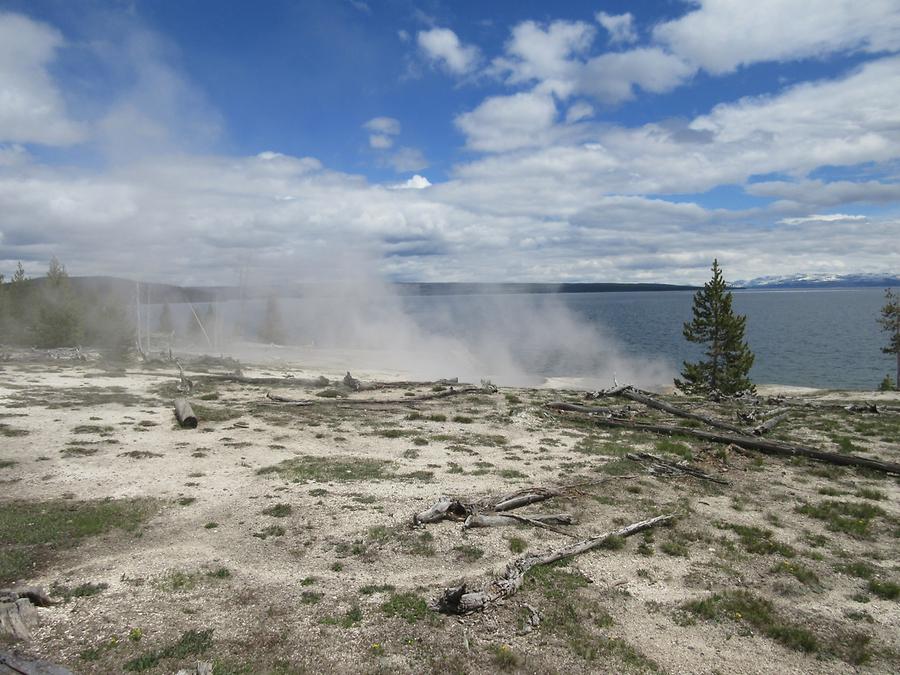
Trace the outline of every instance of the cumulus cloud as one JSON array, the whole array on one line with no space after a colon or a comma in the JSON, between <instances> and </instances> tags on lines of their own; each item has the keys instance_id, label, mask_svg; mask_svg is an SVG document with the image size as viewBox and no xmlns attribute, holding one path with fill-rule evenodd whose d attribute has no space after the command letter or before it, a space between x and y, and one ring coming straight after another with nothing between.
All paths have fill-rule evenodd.
<instances>
[{"instance_id":1,"label":"cumulus cloud","mask_svg":"<svg viewBox=\"0 0 900 675\"><path fill-rule=\"evenodd\" d=\"M609 34L609 42L614 45L619 44L628 44L637 41L638 36L633 24L633 16L629 13L618 15L611 15L601 11L594 15L596 19Z\"/></svg>"},{"instance_id":2,"label":"cumulus cloud","mask_svg":"<svg viewBox=\"0 0 900 675\"><path fill-rule=\"evenodd\" d=\"M0 12L0 140L15 143L33 143L54 146L70 145L84 140L87 134L83 126L68 117L62 95L47 69L63 42L63 38L56 29L18 14Z\"/></svg>"},{"instance_id":3,"label":"cumulus cloud","mask_svg":"<svg viewBox=\"0 0 900 675\"><path fill-rule=\"evenodd\" d=\"M696 9L677 19L663 23L654 28L653 37L681 57L713 74L723 74L756 62L819 58L838 52L890 52L900 49L900 4L895 0L811 0L801 3L778 0L759 0L752 2L734 2L730 0L696 0Z\"/></svg>"},{"instance_id":4,"label":"cumulus cloud","mask_svg":"<svg viewBox=\"0 0 900 675\"><path fill-rule=\"evenodd\" d=\"M432 184L426 177L416 174L405 182L392 186L392 189L415 189L417 190L426 188L431 186Z\"/></svg>"},{"instance_id":5,"label":"cumulus cloud","mask_svg":"<svg viewBox=\"0 0 900 675\"><path fill-rule=\"evenodd\" d=\"M842 222L863 221L867 220L866 216L860 215L853 215L836 213L834 214L815 214L804 217L785 218L780 220L781 223L788 225L800 225L810 223L825 223Z\"/></svg>"},{"instance_id":6,"label":"cumulus cloud","mask_svg":"<svg viewBox=\"0 0 900 675\"><path fill-rule=\"evenodd\" d=\"M417 41L420 48L430 61L439 65L452 75L463 75L473 71L481 57L477 46L463 44L452 30L445 28L433 28L417 33Z\"/></svg>"},{"instance_id":7,"label":"cumulus cloud","mask_svg":"<svg viewBox=\"0 0 900 675\"><path fill-rule=\"evenodd\" d=\"M408 147L401 147L386 158L386 164L390 166L399 173L422 170L428 167L429 163L422 151L416 148Z\"/></svg>"},{"instance_id":8,"label":"cumulus cloud","mask_svg":"<svg viewBox=\"0 0 900 675\"><path fill-rule=\"evenodd\" d=\"M466 135L468 147L474 150L493 152L502 152L540 145L546 143L553 128L557 113L556 105L551 95L534 92L524 92L507 96L500 96L488 98L472 111L459 115L455 120L455 125Z\"/></svg>"}]
</instances>

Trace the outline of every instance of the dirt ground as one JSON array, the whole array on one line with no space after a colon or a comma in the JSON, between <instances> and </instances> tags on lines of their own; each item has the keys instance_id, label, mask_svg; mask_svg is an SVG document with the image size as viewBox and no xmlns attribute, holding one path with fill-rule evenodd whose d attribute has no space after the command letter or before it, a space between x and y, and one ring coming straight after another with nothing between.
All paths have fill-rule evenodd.
<instances>
[{"instance_id":1,"label":"dirt ground","mask_svg":"<svg viewBox=\"0 0 900 675\"><path fill-rule=\"evenodd\" d=\"M1 587L17 581L44 586L59 603L43 610L32 641L15 647L83 673L134 672L167 673L208 659L220 673L493 672L843 673L900 671L899 481L896 476L805 461L771 457L711 443L599 427L582 416L552 413L543 404L556 400L584 403L581 391L506 388L419 402L403 400L447 391L448 384L420 383L350 393L341 384L342 371L242 367L243 378L230 377L230 364L197 362L187 367L199 428L179 429L171 409L179 379L173 366L112 368L98 362L0 363L0 534L4 532ZM426 603L462 580L478 587L521 553L537 553L659 514L675 514L676 522L532 573L519 593L482 613L462 617L437 614ZM527 525L467 530L451 520L414 528L411 517L445 494L471 500L527 487L591 483L521 513L571 513L577 520L568 535ZM836 407L798 408L770 435L828 449L900 462L900 412L853 413ZM624 454L639 450L683 461L729 482L726 486L685 475L656 475ZM739 413L780 407L764 400L714 407L681 398L679 404L746 426ZM862 393L805 391L789 394L832 403L873 398ZM674 421L626 400L596 401L642 418ZM305 407L272 402L267 393L313 402ZM353 399L392 400L388 404L347 405ZM900 406L897 394L880 396L880 405Z\"/></svg>"}]
</instances>

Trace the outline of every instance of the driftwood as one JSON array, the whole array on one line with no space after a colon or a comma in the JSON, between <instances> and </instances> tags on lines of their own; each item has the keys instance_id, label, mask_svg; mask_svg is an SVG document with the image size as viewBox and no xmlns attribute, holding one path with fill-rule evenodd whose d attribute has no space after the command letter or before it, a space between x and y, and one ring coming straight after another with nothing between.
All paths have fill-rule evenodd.
<instances>
[{"instance_id":1,"label":"driftwood","mask_svg":"<svg viewBox=\"0 0 900 675\"><path fill-rule=\"evenodd\" d=\"M189 403L186 399L180 398L175 400L174 405L176 418L182 428L196 428L198 425L198 421Z\"/></svg>"},{"instance_id":2,"label":"driftwood","mask_svg":"<svg viewBox=\"0 0 900 675\"><path fill-rule=\"evenodd\" d=\"M791 412L789 409L782 408L773 412L771 416L760 424L753 428L752 433L757 436L761 436L770 431L789 416Z\"/></svg>"},{"instance_id":3,"label":"driftwood","mask_svg":"<svg viewBox=\"0 0 900 675\"><path fill-rule=\"evenodd\" d=\"M565 547L540 555L528 555L517 558L508 563L503 574L490 582L480 590L474 591L468 590L465 584L447 590L430 605L431 609L442 613L453 614L465 614L486 609L490 605L504 598L514 595L522 585L528 571L537 566L550 564L560 560L573 557L603 546L612 537L627 537L642 531L671 521L674 516L664 515L645 520L577 542Z\"/></svg>"},{"instance_id":4,"label":"driftwood","mask_svg":"<svg viewBox=\"0 0 900 675\"><path fill-rule=\"evenodd\" d=\"M584 487L600 484L612 480L634 479L633 475L623 476L609 477L558 487L545 487L535 486L498 496L485 498L470 502L443 496L429 508L413 515L413 525L420 525L438 522L444 520L464 520L477 513L502 513L560 496Z\"/></svg>"},{"instance_id":5,"label":"driftwood","mask_svg":"<svg viewBox=\"0 0 900 675\"><path fill-rule=\"evenodd\" d=\"M570 525L575 522L571 514L564 513L552 514L531 514L527 516L509 513L502 513L486 514L476 513L467 517L463 525L464 529L478 528L499 527L520 524L527 524L568 536L574 536L567 532L557 529L554 525Z\"/></svg>"},{"instance_id":6,"label":"driftwood","mask_svg":"<svg viewBox=\"0 0 900 675\"><path fill-rule=\"evenodd\" d=\"M472 386L458 389L450 388L448 390L416 397L406 397L399 399L363 399L341 398L316 400L308 399L293 399L275 395L267 394L267 398L275 402L293 405L310 405L314 404L327 405L348 405L367 406L390 405L407 405L441 399L464 394L485 393L496 393L496 387L476 387Z\"/></svg>"},{"instance_id":7,"label":"driftwood","mask_svg":"<svg viewBox=\"0 0 900 675\"><path fill-rule=\"evenodd\" d=\"M574 412L595 415L613 415L621 412L611 408L594 406L585 406L563 402L552 402L545 405L548 409L567 412Z\"/></svg>"},{"instance_id":8,"label":"driftwood","mask_svg":"<svg viewBox=\"0 0 900 675\"><path fill-rule=\"evenodd\" d=\"M744 435L744 430L736 426L720 420L682 409L653 397L646 393L626 385L607 390L602 390L589 395L590 399L611 396L623 397L642 404L648 407L663 411L678 417L701 422L709 426Z\"/></svg>"},{"instance_id":9,"label":"driftwood","mask_svg":"<svg viewBox=\"0 0 900 675\"><path fill-rule=\"evenodd\" d=\"M709 432L693 428L642 423L599 417L594 418L594 422L599 425L649 432L665 435L679 434L718 443L735 445L739 447L772 455L793 457L798 456L839 465L860 467L893 474L900 474L900 464L848 454L843 454L821 451L803 446L776 441L762 439L755 436Z\"/></svg>"},{"instance_id":10,"label":"driftwood","mask_svg":"<svg viewBox=\"0 0 900 675\"><path fill-rule=\"evenodd\" d=\"M71 670L42 659L31 657L15 651L0 651L0 675L75 675Z\"/></svg>"},{"instance_id":11,"label":"driftwood","mask_svg":"<svg viewBox=\"0 0 900 675\"><path fill-rule=\"evenodd\" d=\"M663 473L680 473L724 485L729 485L728 481L710 475L697 468L684 464L673 462L649 453L643 452L637 453L627 453L626 457L635 461L651 463L651 470Z\"/></svg>"}]
</instances>

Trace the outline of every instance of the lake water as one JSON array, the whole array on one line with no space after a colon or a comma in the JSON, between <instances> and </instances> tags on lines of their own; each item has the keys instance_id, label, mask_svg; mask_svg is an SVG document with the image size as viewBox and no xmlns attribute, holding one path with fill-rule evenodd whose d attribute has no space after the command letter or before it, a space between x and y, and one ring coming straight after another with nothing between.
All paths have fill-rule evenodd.
<instances>
[{"instance_id":1,"label":"lake water","mask_svg":"<svg viewBox=\"0 0 900 675\"><path fill-rule=\"evenodd\" d=\"M733 305L736 312L747 315L746 338L756 357L751 375L754 382L828 388L874 389L885 375L895 371L894 357L880 352L887 340L877 321L885 297L882 289L829 289L823 290L735 291ZM687 342L682 335L682 324L691 318L693 291L568 294L554 297L587 323L598 325L613 338L622 354L637 360L657 358L674 371L680 369L682 361L697 359L701 348ZM413 314L430 315L437 306L442 306L459 321L457 333L465 333L466 315L482 316L495 310L497 296L459 296L451 298L415 298L405 301ZM548 362L535 353L530 360L542 375L576 376L580 374L577 364L563 361ZM504 302L514 306L527 304L531 299L507 295Z\"/></svg>"}]
</instances>

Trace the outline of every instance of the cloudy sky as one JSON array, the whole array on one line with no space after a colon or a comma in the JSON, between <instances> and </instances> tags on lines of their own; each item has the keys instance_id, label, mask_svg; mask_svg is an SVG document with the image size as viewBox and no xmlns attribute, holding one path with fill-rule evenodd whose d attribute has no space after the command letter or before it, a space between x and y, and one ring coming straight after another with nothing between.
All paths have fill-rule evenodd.
<instances>
[{"instance_id":1,"label":"cloudy sky","mask_svg":"<svg viewBox=\"0 0 900 675\"><path fill-rule=\"evenodd\" d=\"M731 279L800 272L898 272L900 267L900 0L661 0L657 2L496 2L384 0L163 1L0 0L0 272L9 273L19 259L36 275L55 254L76 274L108 274L185 283L236 283L240 274L260 283L336 274L361 260L392 280L702 282L715 255Z\"/></svg>"}]
</instances>

